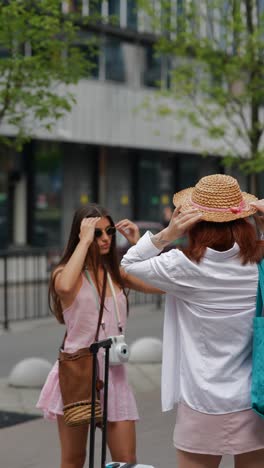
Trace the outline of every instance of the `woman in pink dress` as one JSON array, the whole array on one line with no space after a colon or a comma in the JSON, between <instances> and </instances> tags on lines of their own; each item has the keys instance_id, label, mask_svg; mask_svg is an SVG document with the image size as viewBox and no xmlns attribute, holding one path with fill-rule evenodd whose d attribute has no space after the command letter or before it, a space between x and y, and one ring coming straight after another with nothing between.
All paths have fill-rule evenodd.
<instances>
[{"instance_id":1,"label":"woman in pink dress","mask_svg":"<svg viewBox=\"0 0 264 468\"><path fill-rule=\"evenodd\" d=\"M100 340L112 335L117 335L125 330L127 314L127 295L124 288L130 288L151 293L160 291L152 287L147 286L141 281L126 273L119 267L116 250L115 235L116 228L114 222L104 208L94 204L90 204L77 210L74 216L67 246L60 261L52 274L50 288L50 298L53 311L60 323L65 323L67 332L63 351L71 353L88 346L94 341L98 322L99 304L101 299L104 271L105 266L108 273L108 279L105 296L103 316L100 328L99 336ZM136 445L135 422L138 418L137 408L134 396L128 382L125 365L121 364L116 366L110 366L109 375L108 414L107 442L113 460L129 463L136 463ZM37 407L43 410L45 419L57 420L61 447L61 468L83 468L86 457L86 448L88 433L88 425L72 427L66 425L63 416L63 405L59 383L57 360L48 376L39 398ZM140 236L137 226L128 220L123 220L117 224L118 230L128 239L131 244L135 244ZM102 362L103 357L102 352L99 356L99 365L101 377L103 370ZM118 317L115 309L119 311Z\"/></svg>"}]
</instances>

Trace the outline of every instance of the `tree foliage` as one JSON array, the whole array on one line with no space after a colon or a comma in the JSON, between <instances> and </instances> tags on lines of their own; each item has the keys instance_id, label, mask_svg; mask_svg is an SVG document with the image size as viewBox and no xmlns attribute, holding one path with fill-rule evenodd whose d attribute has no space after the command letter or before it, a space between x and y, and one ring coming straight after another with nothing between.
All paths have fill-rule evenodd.
<instances>
[{"instance_id":1,"label":"tree foliage","mask_svg":"<svg viewBox=\"0 0 264 468\"><path fill-rule=\"evenodd\" d=\"M68 85L75 84L85 74L89 73L90 64L78 46L79 38L79 30L72 14L65 15L62 11L62 2L58 0L8 0L1 2L0 9L0 128L2 135L1 140L7 143L14 142L18 148L39 126L50 130L55 121L64 115L71 107L74 102L74 96L71 92ZM11 140L3 136L3 127L12 129L11 134L16 138ZM93 44L87 42L87 48L92 48Z\"/></svg>"},{"instance_id":2,"label":"tree foliage","mask_svg":"<svg viewBox=\"0 0 264 468\"><path fill-rule=\"evenodd\" d=\"M196 136L195 145L200 144L201 152L207 152L204 142L210 140L213 145L213 153L224 156L225 165L237 165L244 172L250 174L264 171L264 151L263 147L264 115L263 111L264 95L264 2L260 0L205 0L176 1L163 0L153 1L139 0L140 5L148 16L157 35L156 49L158 54L165 54L170 60L170 87L162 94L170 98L174 97L179 105L177 113L181 121L185 120L189 124L198 129L201 136L198 141ZM168 115L174 113L176 108L169 104L161 104L162 113Z\"/></svg>"}]
</instances>

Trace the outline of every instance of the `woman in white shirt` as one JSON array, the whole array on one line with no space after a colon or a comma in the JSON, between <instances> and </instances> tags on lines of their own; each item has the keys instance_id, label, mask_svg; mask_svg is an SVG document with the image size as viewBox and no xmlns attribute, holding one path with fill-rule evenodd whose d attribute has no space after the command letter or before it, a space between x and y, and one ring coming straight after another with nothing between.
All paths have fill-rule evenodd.
<instances>
[{"instance_id":1,"label":"woman in white shirt","mask_svg":"<svg viewBox=\"0 0 264 468\"><path fill-rule=\"evenodd\" d=\"M264 211L263 204L252 195L242 192L236 180L229 176L216 174L202 178L195 187L181 191L174 196L175 211L168 227L153 236L148 232L127 252L121 263L125 270L166 292L163 349L162 382L162 411L171 410L175 404L177 408L174 435L174 444L177 449L178 468L219 468L223 454L232 454L235 459L235 468L264 468L264 421L251 409L250 392L251 382L252 322L255 312L258 273L257 264L263 257L263 243L257 239L255 227L248 219L259 209ZM188 233L188 246L182 251L174 249L160 255L161 250L172 241Z\"/></svg>"}]
</instances>

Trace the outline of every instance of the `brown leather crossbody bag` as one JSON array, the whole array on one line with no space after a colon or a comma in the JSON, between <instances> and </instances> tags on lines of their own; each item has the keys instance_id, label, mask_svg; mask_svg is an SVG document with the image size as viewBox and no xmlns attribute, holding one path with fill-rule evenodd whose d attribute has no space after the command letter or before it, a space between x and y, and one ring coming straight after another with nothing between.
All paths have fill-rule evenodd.
<instances>
[{"instance_id":1,"label":"brown leather crossbody bag","mask_svg":"<svg viewBox=\"0 0 264 468\"><path fill-rule=\"evenodd\" d=\"M63 411L65 423L70 426L75 426L83 424L89 424L91 420L92 381L93 375L93 355L88 347L82 348L73 353L68 353L63 351L65 341L67 333L66 333L59 354L58 360L59 364L59 381L63 404ZM95 416L97 424L100 424L102 417L102 412L100 402L100 390L103 386L103 382L99 378L99 367L97 362L96 389ZM94 342L98 341L100 327L102 319L105 299L107 278L106 270L104 270L104 275L102 293L97 328Z\"/></svg>"}]
</instances>

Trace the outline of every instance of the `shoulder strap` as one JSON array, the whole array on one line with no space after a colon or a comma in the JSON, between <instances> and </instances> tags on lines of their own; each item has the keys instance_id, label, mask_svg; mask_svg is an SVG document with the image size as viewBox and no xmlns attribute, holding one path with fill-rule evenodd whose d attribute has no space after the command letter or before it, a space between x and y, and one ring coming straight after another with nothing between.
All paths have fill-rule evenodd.
<instances>
[{"instance_id":1,"label":"shoulder strap","mask_svg":"<svg viewBox=\"0 0 264 468\"><path fill-rule=\"evenodd\" d=\"M115 314L116 318L117 326L120 333L122 333L123 332L121 322L120 310L119 307L115 290L111 277L110 273L108 271L107 273L107 277L112 294L113 299L114 303Z\"/></svg>"},{"instance_id":2,"label":"shoulder strap","mask_svg":"<svg viewBox=\"0 0 264 468\"><path fill-rule=\"evenodd\" d=\"M100 327L103 315L104 304L105 300L106 291L107 279L107 272L105 266L103 267L104 271L103 284L102 290L102 294L101 297L99 314L98 319L97 329L95 337L95 341L98 341Z\"/></svg>"},{"instance_id":3,"label":"shoulder strap","mask_svg":"<svg viewBox=\"0 0 264 468\"><path fill-rule=\"evenodd\" d=\"M262 260L258 265L259 276L257 293L256 308L256 317L261 317L262 315L264 300L264 260Z\"/></svg>"}]
</instances>

